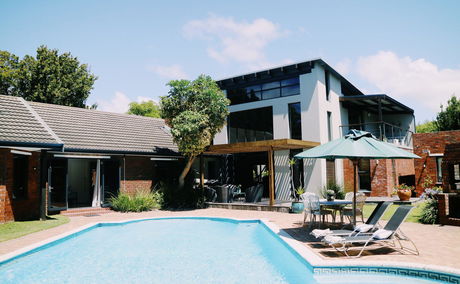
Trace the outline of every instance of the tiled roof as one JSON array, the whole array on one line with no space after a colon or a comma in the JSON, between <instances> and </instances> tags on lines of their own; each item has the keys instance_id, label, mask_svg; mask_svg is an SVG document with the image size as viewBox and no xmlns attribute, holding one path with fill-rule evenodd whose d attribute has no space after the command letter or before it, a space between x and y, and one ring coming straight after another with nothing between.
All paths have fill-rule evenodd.
<instances>
[{"instance_id":1,"label":"tiled roof","mask_svg":"<svg viewBox=\"0 0 460 284\"><path fill-rule=\"evenodd\" d=\"M57 139L53 136L51 132L46 129L46 125L44 125L36 118L31 110L27 108L27 103L18 97L6 96L0 96L0 142L4 142L1 144L28 144L32 145L36 144L45 145L56 145L60 144Z\"/></svg>"},{"instance_id":2,"label":"tiled roof","mask_svg":"<svg viewBox=\"0 0 460 284\"><path fill-rule=\"evenodd\" d=\"M112 113L94 110L41 103L31 102L26 102L38 115L50 129L63 143L65 151L96 151L130 153L145 153L172 154L177 153L177 147L174 145L171 134L166 130L164 120L160 119L131 115ZM0 96L0 99L10 100L11 97ZM35 121L33 125L28 127L33 129L38 125ZM3 122L0 122L0 129L5 126ZM6 127L14 128L14 125L7 125ZM1 136L0 140L4 140Z\"/></svg>"}]
</instances>

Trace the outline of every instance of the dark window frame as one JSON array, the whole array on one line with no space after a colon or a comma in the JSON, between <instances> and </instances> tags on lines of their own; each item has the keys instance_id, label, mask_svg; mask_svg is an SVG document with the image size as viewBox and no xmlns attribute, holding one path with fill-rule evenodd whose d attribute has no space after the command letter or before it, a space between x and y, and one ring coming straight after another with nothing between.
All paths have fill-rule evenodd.
<instances>
[{"instance_id":1,"label":"dark window frame","mask_svg":"<svg viewBox=\"0 0 460 284\"><path fill-rule=\"evenodd\" d=\"M257 141L272 140L274 136L273 113L273 109L272 105L267 107L257 108L235 112L229 114L227 126L228 131L227 136L229 143L233 143Z\"/></svg>"},{"instance_id":2,"label":"dark window frame","mask_svg":"<svg viewBox=\"0 0 460 284\"><path fill-rule=\"evenodd\" d=\"M289 134L291 139L295 139L302 140L302 129L301 110L301 104L300 102L297 102L293 103L289 103L288 106L288 113L289 129L290 133ZM296 109L296 105L298 105L298 107L300 119L298 125L294 125L293 118L293 114L291 110ZM298 128L294 132L294 127Z\"/></svg>"},{"instance_id":3,"label":"dark window frame","mask_svg":"<svg viewBox=\"0 0 460 284\"><path fill-rule=\"evenodd\" d=\"M328 141L332 141L333 136L332 129L332 112L328 111L327 112L327 125L328 137Z\"/></svg>"},{"instance_id":4,"label":"dark window frame","mask_svg":"<svg viewBox=\"0 0 460 284\"><path fill-rule=\"evenodd\" d=\"M329 101L330 97L330 74L328 70L325 70L325 80L326 96L326 100Z\"/></svg>"},{"instance_id":5,"label":"dark window frame","mask_svg":"<svg viewBox=\"0 0 460 284\"><path fill-rule=\"evenodd\" d=\"M28 199L28 186L29 164L29 156L27 155L13 154L13 200L24 200Z\"/></svg>"}]
</instances>

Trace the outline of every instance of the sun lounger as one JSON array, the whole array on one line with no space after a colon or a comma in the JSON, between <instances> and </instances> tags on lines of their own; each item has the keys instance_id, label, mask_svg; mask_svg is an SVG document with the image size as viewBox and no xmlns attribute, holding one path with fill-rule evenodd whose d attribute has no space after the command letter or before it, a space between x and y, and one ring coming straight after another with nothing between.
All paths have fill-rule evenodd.
<instances>
[{"instance_id":1,"label":"sun lounger","mask_svg":"<svg viewBox=\"0 0 460 284\"><path fill-rule=\"evenodd\" d=\"M354 230L347 230L343 229L339 230L332 230L328 229L324 230L313 230L310 234L318 238L322 238L327 235L346 236L351 236L362 233L371 232L375 231L378 227L378 222L391 204L391 202L384 202L378 204L371 214L369 218L367 219L366 223L355 226Z\"/></svg>"},{"instance_id":2,"label":"sun lounger","mask_svg":"<svg viewBox=\"0 0 460 284\"><path fill-rule=\"evenodd\" d=\"M360 257L365 248L372 243L377 243L383 245L387 245L391 243L393 247L396 247L395 241L399 244L401 251L403 248L401 240L409 241L413 245L414 249L413 252L418 255L419 253L414 243L406 236L400 232L398 233L399 228L413 208L412 206L399 206L395 212L383 229L380 229L371 234L362 234L344 237L331 235L325 236L322 242L324 242L332 247L336 250L342 252L349 257ZM358 249L359 251L358 255L354 256L350 256L348 252L352 249ZM361 243L365 245L356 247L355 245Z\"/></svg>"}]
</instances>

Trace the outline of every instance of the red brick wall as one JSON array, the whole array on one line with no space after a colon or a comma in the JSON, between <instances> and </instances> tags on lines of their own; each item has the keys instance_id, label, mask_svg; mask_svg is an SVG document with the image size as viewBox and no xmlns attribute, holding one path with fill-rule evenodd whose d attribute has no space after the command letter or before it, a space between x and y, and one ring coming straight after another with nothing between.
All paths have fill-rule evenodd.
<instances>
[{"instance_id":1,"label":"red brick wall","mask_svg":"<svg viewBox=\"0 0 460 284\"><path fill-rule=\"evenodd\" d=\"M32 156L29 156L28 169L28 175L27 198L23 200L13 200L13 154L11 154L10 149L0 149L0 162L3 166L0 166L0 175L4 176L0 180L5 184L0 184L0 223L17 220L34 219L39 218L40 198L39 182L40 176L40 152L33 152Z\"/></svg>"},{"instance_id":2,"label":"red brick wall","mask_svg":"<svg viewBox=\"0 0 460 284\"><path fill-rule=\"evenodd\" d=\"M424 152L424 150L429 150L431 154L438 153L444 153L446 144L455 143L460 143L460 130L456 130L452 131L445 131L429 133L418 133L413 135L414 153L421 157L421 159L414 159L416 186L417 193L422 193L423 189L422 185L426 177L430 176L433 181L432 187L434 186L436 181L436 157L430 157L428 153Z\"/></svg>"},{"instance_id":3,"label":"red brick wall","mask_svg":"<svg viewBox=\"0 0 460 284\"><path fill-rule=\"evenodd\" d=\"M150 190L154 184L153 185L154 170L155 172L154 163L149 157L125 157L125 167L124 172L126 175L125 181L122 177L120 187L120 191L132 194L138 190Z\"/></svg>"}]
</instances>

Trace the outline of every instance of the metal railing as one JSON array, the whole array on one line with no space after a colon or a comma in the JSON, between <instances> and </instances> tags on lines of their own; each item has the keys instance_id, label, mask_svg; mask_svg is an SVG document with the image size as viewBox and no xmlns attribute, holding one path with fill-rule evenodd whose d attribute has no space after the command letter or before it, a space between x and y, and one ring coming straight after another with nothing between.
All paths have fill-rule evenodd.
<instances>
[{"instance_id":1,"label":"metal railing","mask_svg":"<svg viewBox=\"0 0 460 284\"><path fill-rule=\"evenodd\" d=\"M343 125L339 126L341 130L342 135L346 135L350 129L355 129L367 131L371 133L380 140L397 145L408 147L412 148L412 138L413 132L408 129L404 129L395 125L382 121L378 122L368 122L364 123Z\"/></svg>"}]
</instances>

